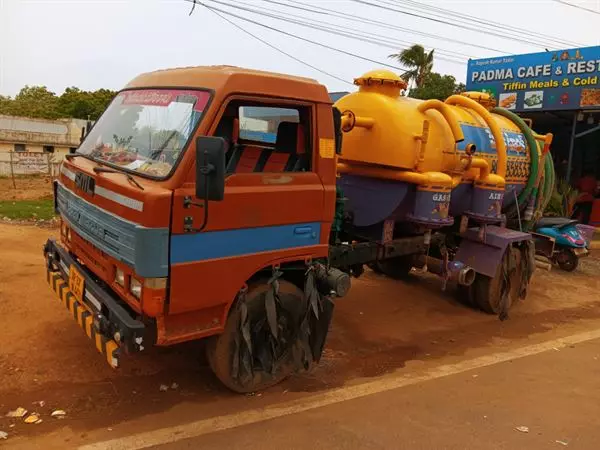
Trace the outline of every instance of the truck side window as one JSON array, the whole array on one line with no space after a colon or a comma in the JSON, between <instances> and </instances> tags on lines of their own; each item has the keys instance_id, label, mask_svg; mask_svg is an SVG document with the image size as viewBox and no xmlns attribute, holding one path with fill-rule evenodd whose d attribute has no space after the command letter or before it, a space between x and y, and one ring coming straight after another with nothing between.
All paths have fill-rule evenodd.
<instances>
[{"instance_id":1,"label":"truck side window","mask_svg":"<svg viewBox=\"0 0 600 450\"><path fill-rule=\"evenodd\" d=\"M237 117L233 118L232 145L227 158L227 173L276 172L302 172L311 170L310 119L310 107L288 107L262 106L258 104L246 104L238 103L237 108ZM232 111L232 105L228 105L228 111ZM221 122L216 129L222 129ZM224 116L221 121L228 119Z\"/></svg>"}]
</instances>

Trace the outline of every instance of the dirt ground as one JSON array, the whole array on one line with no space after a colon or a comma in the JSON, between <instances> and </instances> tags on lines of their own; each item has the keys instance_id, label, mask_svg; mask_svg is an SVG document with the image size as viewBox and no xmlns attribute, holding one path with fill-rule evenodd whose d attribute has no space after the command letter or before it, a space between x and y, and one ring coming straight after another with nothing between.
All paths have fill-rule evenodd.
<instances>
[{"instance_id":1,"label":"dirt ground","mask_svg":"<svg viewBox=\"0 0 600 450\"><path fill-rule=\"evenodd\" d=\"M371 272L356 280L348 297L338 300L328 344L321 364L312 373L298 375L260 395L240 396L228 392L212 376L203 357L202 343L192 343L164 349L149 349L147 353L124 359L122 368L117 371L110 369L80 329L54 297L46 283L41 246L56 231L36 227L0 224L0 240L3 244L0 271L0 429L9 433L9 439L52 433L66 425L83 441L90 429L105 427L114 429L126 421L141 430L158 425L144 421L147 416L179 408L178 421L184 421L188 415L207 417L293 399L397 371L409 371L432 364L451 362L598 327L600 323L600 277L600 259L588 258L576 273L568 274L560 271L536 272L528 299L513 308L507 322L470 309L455 300L451 292L440 292L440 282L433 277L419 277L407 283L397 282ZM26 425L18 420L5 418L4 413L19 406L41 413L44 420L40 425ZM60 421L48 417L54 408L67 410L67 419ZM159 385L177 383L177 388L161 393ZM34 402L45 401L43 408Z\"/></svg>"},{"instance_id":2,"label":"dirt ground","mask_svg":"<svg viewBox=\"0 0 600 450\"><path fill-rule=\"evenodd\" d=\"M43 199L52 197L52 178L44 176L29 176L27 177L16 177L15 180L16 189L14 188L12 179L9 177L0 177L0 201L7 200L32 200Z\"/></svg>"}]
</instances>

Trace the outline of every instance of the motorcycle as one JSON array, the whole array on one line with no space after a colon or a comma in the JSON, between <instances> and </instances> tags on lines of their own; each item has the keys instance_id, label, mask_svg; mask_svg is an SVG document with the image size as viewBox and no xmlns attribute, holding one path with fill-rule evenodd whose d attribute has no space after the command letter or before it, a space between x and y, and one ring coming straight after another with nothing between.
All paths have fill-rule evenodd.
<instances>
[{"instance_id":1,"label":"motorcycle","mask_svg":"<svg viewBox=\"0 0 600 450\"><path fill-rule=\"evenodd\" d=\"M546 245L538 245L541 239L536 239L536 253L543 255L554 264L558 265L563 270L569 272L575 271L579 264L579 259L589 255L589 243L578 227L581 227L578 221L566 218L558 217L547 217L539 220L535 225L535 233L546 238Z\"/></svg>"}]
</instances>

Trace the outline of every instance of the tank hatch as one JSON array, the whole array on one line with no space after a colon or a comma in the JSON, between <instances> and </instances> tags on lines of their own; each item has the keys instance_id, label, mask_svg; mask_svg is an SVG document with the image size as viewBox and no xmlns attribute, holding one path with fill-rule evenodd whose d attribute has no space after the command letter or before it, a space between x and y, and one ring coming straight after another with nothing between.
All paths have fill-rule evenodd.
<instances>
[{"instance_id":1,"label":"tank hatch","mask_svg":"<svg viewBox=\"0 0 600 450\"><path fill-rule=\"evenodd\" d=\"M405 80L404 80L394 72L387 70L375 70L366 73L354 80L355 85L359 86L359 91L364 91L375 92L394 97L398 96L402 90L406 89L408 85Z\"/></svg>"}]
</instances>

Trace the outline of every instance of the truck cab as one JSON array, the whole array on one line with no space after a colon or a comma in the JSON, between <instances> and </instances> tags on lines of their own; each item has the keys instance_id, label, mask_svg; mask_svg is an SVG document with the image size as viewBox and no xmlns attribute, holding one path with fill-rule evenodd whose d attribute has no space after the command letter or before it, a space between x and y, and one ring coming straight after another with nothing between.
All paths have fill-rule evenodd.
<instances>
[{"instance_id":1,"label":"truck cab","mask_svg":"<svg viewBox=\"0 0 600 450\"><path fill-rule=\"evenodd\" d=\"M223 66L164 70L140 75L119 93L82 142L78 150L63 162L55 187L56 209L62 219L60 243L50 239L45 247L50 285L110 364L116 368L123 353L139 351L152 344L163 346L219 335L208 345L209 361L218 377L234 390L245 391L264 387L286 376L292 339L305 357L293 359L306 366L319 358L332 310L322 286L330 274L318 261L326 259L336 200L335 135L331 101L325 87L309 79ZM240 329L246 345L229 337ZM259 338L271 343L269 352L257 344ZM314 278L305 274L314 270Z\"/></svg>"}]
</instances>

